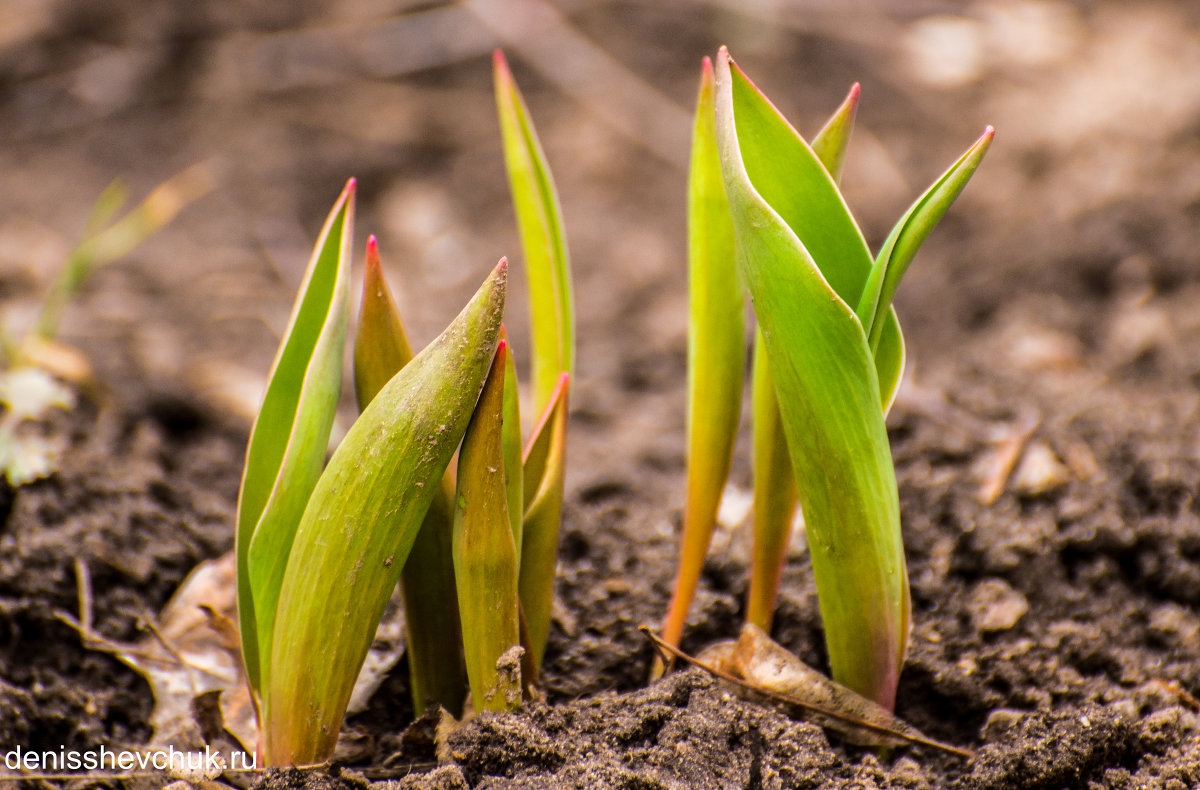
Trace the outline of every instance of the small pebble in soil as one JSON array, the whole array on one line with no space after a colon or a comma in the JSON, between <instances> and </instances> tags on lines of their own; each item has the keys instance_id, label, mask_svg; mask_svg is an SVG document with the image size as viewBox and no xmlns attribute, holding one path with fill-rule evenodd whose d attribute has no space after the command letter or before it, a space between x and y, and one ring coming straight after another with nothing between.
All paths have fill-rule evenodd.
<instances>
[{"instance_id":1,"label":"small pebble in soil","mask_svg":"<svg viewBox=\"0 0 1200 790\"><path fill-rule=\"evenodd\" d=\"M968 606L974 626L982 632L994 632L1010 630L1028 612L1029 604L1024 595L1002 580L993 578L984 580L973 591Z\"/></svg>"},{"instance_id":2,"label":"small pebble in soil","mask_svg":"<svg viewBox=\"0 0 1200 790\"><path fill-rule=\"evenodd\" d=\"M401 779L398 785L398 790L469 790L469 785L461 769L454 764L437 768L425 774L408 776Z\"/></svg>"},{"instance_id":3,"label":"small pebble in soil","mask_svg":"<svg viewBox=\"0 0 1200 790\"><path fill-rule=\"evenodd\" d=\"M1036 496L1052 492L1066 484L1070 478L1070 472L1049 446L1039 441L1033 441L1026 449L1012 478L1012 488L1019 493L1031 496Z\"/></svg>"}]
</instances>

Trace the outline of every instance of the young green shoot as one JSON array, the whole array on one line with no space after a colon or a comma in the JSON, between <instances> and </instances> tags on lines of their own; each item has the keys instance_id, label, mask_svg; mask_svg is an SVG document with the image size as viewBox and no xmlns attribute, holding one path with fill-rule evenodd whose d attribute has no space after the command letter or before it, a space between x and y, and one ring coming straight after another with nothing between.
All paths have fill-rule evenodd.
<instances>
[{"instance_id":1,"label":"young green shoot","mask_svg":"<svg viewBox=\"0 0 1200 790\"><path fill-rule=\"evenodd\" d=\"M57 331L64 308L77 294L91 271L125 256L151 235L167 224L187 205L211 191L214 185L209 166L203 162L187 168L155 187L145 199L119 219L112 221L126 202L126 190L120 182L113 182L101 195L95 204L86 226L83 239L69 254L64 268L45 296L34 331L36 336L45 339L53 338Z\"/></svg>"},{"instance_id":2,"label":"young green shoot","mask_svg":"<svg viewBox=\"0 0 1200 790\"><path fill-rule=\"evenodd\" d=\"M497 54L496 86L509 175L530 273L534 378L552 376L534 431L522 451L516 368L501 326L508 274L504 259L444 334L415 356L383 274L375 237L368 241L363 297L354 347L354 383L361 413L325 466L323 462L340 390L343 349L347 327L350 247L354 212L354 181L349 183L331 212L317 243L268 383L263 405L252 431L239 501L237 539L238 604L244 663L259 715L262 755L266 765L311 764L330 757L357 677L394 587L402 583L408 624L408 648L416 710L438 703L459 716L469 688L475 709L511 710L535 677L548 635L564 484L567 388L574 343L569 274L557 198L531 122L502 57ZM447 469L458 449L457 476Z\"/></svg>"},{"instance_id":3,"label":"young green shoot","mask_svg":"<svg viewBox=\"0 0 1200 790\"><path fill-rule=\"evenodd\" d=\"M874 367L861 326L814 260L863 261L862 279L870 267L866 249L823 165L741 73L733 71L724 50L718 57L718 136L739 251L779 395L781 418L795 472L834 679L891 710L908 633L909 599L899 527L899 505Z\"/></svg>"},{"instance_id":4,"label":"young green shoot","mask_svg":"<svg viewBox=\"0 0 1200 790\"><path fill-rule=\"evenodd\" d=\"M688 186L689 327L688 344L687 479L680 555L673 595L662 630L663 640L678 645L716 522L721 495L729 473L740 412L745 360L745 287L736 263L732 222L724 187L716 141L712 63L705 57L697 103Z\"/></svg>"},{"instance_id":5,"label":"young green shoot","mask_svg":"<svg viewBox=\"0 0 1200 790\"><path fill-rule=\"evenodd\" d=\"M504 158L528 273L532 353L530 363L536 424L525 450L520 488L523 492L520 534L516 536L520 560L519 585L524 625L527 668L534 674L541 663L549 630L565 477L565 464L568 381L573 370L575 340L571 275L559 200L551 173L525 103L501 51L494 52L494 85L504 151ZM511 439L506 445L508 454L514 453Z\"/></svg>"},{"instance_id":6,"label":"young green shoot","mask_svg":"<svg viewBox=\"0 0 1200 790\"><path fill-rule=\"evenodd\" d=\"M746 607L746 621L769 632L796 513L797 493L786 443L780 420L778 400L761 326L756 326L752 380L753 477L753 544ZM843 102L813 139L813 150L836 184L844 166L860 95L860 86L855 83Z\"/></svg>"},{"instance_id":7,"label":"young green shoot","mask_svg":"<svg viewBox=\"0 0 1200 790\"><path fill-rule=\"evenodd\" d=\"M68 383L77 385L91 378L91 366L80 352L56 340L63 312L95 269L124 256L175 217L187 205L207 193L214 186L207 166L201 163L178 173L156 187L145 199L119 219L114 219L127 202L127 190L120 180L113 181L94 202L81 242L68 254L62 270L46 290L32 329L24 333L9 334L13 327L0 327L0 456L0 470L11 486L17 487L51 475L58 469L58 459L66 443L65 437L52 435L45 422L53 409L69 410L75 404L75 393Z\"/></svg>"},{"instance_id":8,"label":"young green shoot","mask_svg":"<svg viewBox=\"0 0 1200 790\"><path fill-rule=\"evenodd\" d=\"M440 705L455 716L460 716L467 686L451 542L454 513L454 481L449 473L439 481L401 577L406 627L406 643L414 708L419 716L429 705ZM368 238L362 302L354 349L355 385L360 411L365 409L377 392L414 357L394 300L384 278L376 238Z\"/></svg>"},{"instance_id":9,"label":"young green shoot","mask_svg":"<svg viewBox=\"0 0 1200 790\"><path fill-rule=\"evenodd\" d=\"M322 469L341 384L343 349L346 333L355 183L350 181L334 206L319 237L303 281L287 330L271 371L260 411L251 432L239 498L235 541L239 623L244 663L255 700L261 704L270 658L279 593L295 532Z\"/></svg>"},{"instance_id":10,"label":"young green shoot","mask_svg":"<svg viewBox=\"0 0 1200 790\"><path fill-rule=\"evenodd\" d=\"M696 136L712 135L733 230L736 266L750 294L758 322L753 380L755 435L755 545L747 617L759 627L769 625L797 497L803 515L834 679L891 710L909 633L910 601L900 532L898 495L884 421L902 375L905 345L890 303L897 285L919 246L976 169L992 137L991 128L905 215L874 260L838 188L858 98L857 85L810 146L732 62L723 48L717 58L711 128L703 101L710 70L706 64ZM723 459L737 422L725 413L723 423L709 414L711 436L699 446L689 443L689 508L693 466L717 468L713 458ZM708 354L690 376L725 380L726 391L740 391L742 361L740 356ZM693 271L693 334L710 331L717 318L696 307L698 284L719 274ZM708 536L701 531L687 534L683 554L703 556ZM728 467L695 499L718 501ZM667 631L663 637L672 644L679 637ZM715 224L714 244L724 232Z\"/></svg>"},{"instance_id":11,"label":"young green shoot","mask_svg":"<svg viewBox=\"0 0 1200 790\"><path fill-rule=\"evenodd\" d=\"M532 345L531 367L534 393L534 412L541 414L551 399L562 372L573 372L574 345L573 299L568 254L557 191L543 151L523 98L501 51L496 49L493 56L494 88L503 142L504 156L528 275Z\"/></svg>"},{"instance_id":12,"label":"young green shoot","mask_svg":"<svg viewBox=\"0 0 1200 790\"><path fill-rule=\"evenodd\" d=\"M518 708L523 692L512 673L504 673L497 667L503 656L520 645L518 582L518 553L509 514L509 487L506 479L513 470L506 462L504 434L506 381L508 374L507 343L501 339L479 402L465 434L459 456L457 493L453 532L453 557L470 689L476 709L503 711Z\"/></svg>"},{"instance_id":13,"label":"young green shoot","mask_svg":"<svg viewBox=\"0 0 1200 790\"><path fill-rule=\"evenodd\" d=\"M394 376L375 396L349 430L314 487L295 533L279 594L269 655L263 655L260 688L264 756L269 765L315 763L331 756L352 689L385 608L404 567L447 466L466 429L497 347L508 268L503 260L452 325Z\"/></svg>"}]
</instances>

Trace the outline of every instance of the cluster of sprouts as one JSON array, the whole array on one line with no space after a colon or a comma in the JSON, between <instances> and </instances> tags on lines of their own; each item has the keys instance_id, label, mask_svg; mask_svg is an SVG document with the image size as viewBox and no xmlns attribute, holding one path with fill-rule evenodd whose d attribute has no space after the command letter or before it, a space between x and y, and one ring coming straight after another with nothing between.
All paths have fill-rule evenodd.
<instances>
[{"instance_id":1,"label":"cluster of sprouts","mask_svg":"<svg viewBox=\"0 0 1200 790\"><path fill-rule=\"evenodd\" d=\"M240 629L246 674L259 713L262 753L268 765L317 763L330 757L356 679L394 587L403 587L415 708L512 710L534 694L549 629L563 485L568 388L574 357L571 281L557 195L533 127L503 57L496 53L495 83L505 154L530 285L533 430L523 438L513 351L502 326L508 270L503 259L444 333L415 355L386 284L373 236L367 244L363 297L354 340L354 385L361 414L325 464L347 340L355 183L348 183L320 234L252 432L239 502L236 553ZM922 243L974 173L993 137L990 128L902 217L877 254L872 255L838 187L859 97L858 85L810 143L798 134L721 49L715 64L705 59L696 117L688 199L690 283L688 482L678 580L662 633L667 644L678 644L711 535L737 432L745 362L745 298L749 295L757 322L753 369L755 540L747 618L768 630L796 505L803 514L834 680L891 710L910 629L910 607L895 476L884 422L904 366L904 342L890 301Z\"/></svg>"}]
</instances>

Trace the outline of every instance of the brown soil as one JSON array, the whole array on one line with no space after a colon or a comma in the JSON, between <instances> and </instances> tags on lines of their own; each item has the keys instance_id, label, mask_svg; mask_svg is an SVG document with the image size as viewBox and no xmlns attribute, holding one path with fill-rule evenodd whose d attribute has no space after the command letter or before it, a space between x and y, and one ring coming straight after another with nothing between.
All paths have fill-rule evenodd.
<instances>
[{"instance_id":1,"label":"brown soil","mask_svg":"<svg viewBox=\"0 0 1200 790\"><path fill-rule=\"evenodd\" d=\"M562 33L530 34L507 47L558 176L575 263L580 343L556 621L547 653L547 702L511 716L482 715L449 738L450 763L430 772L431 748L411 732L403 666L348 726L365 734L363 756L346 770L268 776L268 786L356 786L417 763L400 787L845 788L1182 788L1200 785L1200 720L1171 688L1200 691L1200 330L1196 257L1200 144L1199 19L1190 3L973 2L944 17L942 4L856 4L853 12L808 2L768 22L717 3L574 0L559 5L572 29L611 56L580 77L530 67ZM63 334L95 363L104 390L54 427L73 443L57 476L0 496L0 749L134 745L149 737L150 688L113 658L87 649L55 612L77 612L76 560L89 568L99 632L130 641L197 562L228 550L247 418L220 406L263 378L319 221L348 175L360 177L359 231L376 232L414 335L432 337L500 255L517 250L492 114L487 52L494 40L463 22L419 34L381 21L406 3L238 4L235 12L192 4L29 2L0 40L0 295L18 323L81 227L91 202L112 176L128 177L139 194L186 164L215 155L222 187L123 262L98 273L68 315ZM855 79L865 92L845 190L874 246L915 193L991 122L998 142L971 187L923 252L897 298L911 353L907 385L890 419L914 602L914 633L897 712L931 736L979 751L971 762L912 748L880 754L847 746L800 719L744 699L693 671L644 687L651 653L636 627L660 620L669 591L682 486L686 303L682 156L698 58L723 42L802 130L811 132ZM737 632L745 586L745 534L718 534L683 646L692 651ZM824 666L821 628L805 553L790 558L773 635L811 664ZM618 63L675 102L660 116L639 114L613 86ZM979 494L999 454L1016 447L1017 465L992 503ZM519 280L508 312L520 348L525 302ZM733 483L748 486L747 448L739 448ZM928 44L950 30L956 46Z\"/></svg>"}]
</instances>

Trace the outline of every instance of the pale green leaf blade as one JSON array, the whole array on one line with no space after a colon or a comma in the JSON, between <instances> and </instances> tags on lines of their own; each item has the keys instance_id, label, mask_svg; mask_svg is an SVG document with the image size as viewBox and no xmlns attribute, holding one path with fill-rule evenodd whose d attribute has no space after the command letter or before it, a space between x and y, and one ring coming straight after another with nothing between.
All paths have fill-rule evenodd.
<instances>
[{"instance_id":1,"label":"pale green leaf blade","mask_svg":"<svg viewBox=\"0 0 1200 790\"><path fill-rule=\"evenodd\" d=\"M559 201L553 178L524 101L501 51L494 52L494 86L503 142L505 163L524 253L530 297L532 351L531 370L535 413L541 413L550 400L561 373L573 371L574 345L573 297L568 254Z\"/></svg>"},{"instance_id":2,"label":"pale green leaf blade","mask_svg":"<svg viewBox=\"0 0 1200 790\"><path fill-rule=\"evenodd\" d=\"M251 432L239 497L236 538L238 603L243 655L251 687L258 693L262 686L261 672L270 642L269 625L273 617L284 564L294 531L322 468L341 383L343 352L347 327L350 251L353 224L355 183L352 178L336 202L317 241L288 326L270 374L262 406Z\"/></svg>"},{"instance_id":3,"label":"pale green leaf blade","mask_svg":"<svg viewBox=\"0 0 1200 790\"><path fill-rule=\"evenodd\" d=\"M872 267L872 259L865 241L829 172L813 150L771 103L732 63L732 88L741 109L736 121L745 169L765 201L777 212L816 261L822 276L846 304L857 305ZM881 383L881 409L885 411L890 405L901 370L897 365L904 357L891 353L875 360L877 375ZM897 336L888 339L888 349L903 348L898 325L891 317L884 325L884 330Z\"/></svg>"},{"instance_id":4,"label":"pale green leaf blade","mask_svg":"<svg viewBox=\"0 0 1200 790\"><path fill-rule=\"evenodd\" d=\"M384 277L376 237L371 235L367 243L362 297L354 346L354 376L357 400L360 410L364 409L383 386L413 358L413 352L393 297Z\"/></svg>"},{"instance_id":5,"label":"pale green leaf blade","mask_svg":"<svg viewBox=\"0 0 1200 790\"><path fill-rule=\"evenodd\" d=\"M434 493L467 426L495 352L504 303L508 264L503 260L454 322L384 386L349 430L317 484L297 530L279 598L270 671L263 691L264 747L268 765L318 763L331 755L353 686Z\"/></svg>"},{"instance_id":6,"label":"pale green leaf blade","mask_svg":"<svg viewBox=\"0 0 1200 790\"><path fill-rule=\"evenodd\" d=\"M550 469L549 460L553 441L554 417L559 407L559 401L564 398L570 375L563 372L560 376L550 401L538 417L523 451L523 512L527 512L542 487Z\"/></svg>"},{"instance_id":7,"label":"pale green leaf blade","mask_svg":"<svg viewBox=\"0 0 1200 790\"><path fill-rule=\"evenodd\" d=\"M764 201L774 209L817 262L823 277L843 301L856 304L871 267L871 257L865 241L830 174L808 144L770 102L732 62L732 94L738 106L736 130L740 144L744 169Z\"/></svg>"},{"instance_id":8,"label":"pale green leaf blade","mask_svg":"<svg viewBox=\"0 0 1200 790\"><path fill-rule=\"evenodd\" d=\"M814 153L824 166L835 183L840 181L857 112L862 87L856 82L850 89L845 99L813 139L811 146Z\"/></svg>"},{"instance_id":9,"label":"pale green leaf blade","mask_svg":"<svg viewBox=\"0 0 1200 790\"><path fill-rule=\"evenodd\" d=\"M739 256L765 340L769 361L779 395L780 411L804 516L832 670L836 680L891 708L907 640L910 601L899 524L898 496L872 356L857 317L821 274L805 244L762 195L744 165L740 146L743 132L752 137L766 119L760 110L742 120L737 117L747 107L761 109L761 95L746 88L745 76L731 73L728 54L723 49L717 60L717 126L724 176L733 216Z\"/></svg>"},{"instance_id":10,"label":"pale green leaf blade","mask_svg":"<svg viewBox=\"0 0 1200 790\"><path fill-rule=\"evenodd\" d=\"M466 432L459 455L455 517L453 529L453 556L468 678L476 710L504 711L517 709L521 701L521 684L516 677L498 672L497 663L506 652L519 645L518 556L508 512L508 488L505 477L504 423L507 358L507 343L501 339L490 372Z\"/></svg>"},{"instance_id":11,"label":"pale green leaf blade","mask_svg":"<svg viewBox=\"0 0 1200 790\"><path fill-rule=\"evenodd\" d=\"M797 503L794 478L780 421L778 399L766 352L761 327L756 327L752 381L753 468L753 543L746 613L747 621L769 632L773 617L779 582L790 538ZM813 140L811 148L836 184L839 180L850 141L861 88L855 83L842 103Z\"/></svg>"},{"instance_id":12,"label":"pale green leaf blade","mask_svg":"<svg viewBox=\"0 0 1200 790\"><path fill-rule=\"evenodd\" d=\"M868 337L872 347L877 345L883 328L879 319L885 309L889 308L900 281L923 243L962 191L982 161L994 137L994 129L989 126L978 140L944 173L928 189L906 212L886 239L876 260L858 306L857 312L863 325L868 328Z\"/></svg>"},{"instance_id":13,"label":"pale green leaf blade","mask_svg":"<svg viewBox=\"0 0 1200 790\"><path fill-rule=\"evenodd\" d=\"M504 386L503 415L503 458L509 518L518 559L521 553L524 513L523 458L518 382L513 350L502 327L501 340L506 344Z\"/></svg>"},{"instance_id":14,"label":"pale green leaf blade","mask_svg":"<svg viewBox=\"0 0 1200 790\"><path fill-rule=\"evenodd\" d=\"M567 425L567 399L569 375L564 373L561 377L539 436L545 437L545 452L539 486L524 515L519 581L520 600L526 621L529 644L525 645L534 668L540 667L549 631L556 567L564 484ZM532 451L537 451L541 442L534 442L527 448L525 468L528 475Z\"/></svg>"},{"instance_id":15,"label":"pale green leaf blade","mask_svg":"<svg viewBox=\"0 0 1200 790\"><path fill-rule=\"evenodd\" d=\"M401 581L404 602L410 689L416 715L420 715L427 707L439 704L455 716L461 715L467 687L453 565L451 540L454 511L454 485L448 473L438 486L404 568ZM355 386L361 410L414 356L383 273L375 236L368 238L363 296L354 350Z\"/></svg>"},{"instance_id":16,"label":"pale green leaf blade","mask_svg":"<svg viewBox=\"0 0 1200 790\"><path fill-rule=\"evenodd\" d=\"M753 448L753 540L746 620L769 632L775 607L780 577L790 540L797 504L796 484L781 422L776 385L771 374L761 326L756 328L752 380Z\"/></svg>"},{"instance_id":17,"label":"pale green leaf blade","mask_svg":"<svg viewBox=\"0 0 1200 790\"><path fill-rule=\"evenodd\" d=\"M687 452L687 480L679 562L671 602L662 628L664 640L678 645L709 546L723 492L729 473L740 414L745 362L745 290L736 261L732 227L715 138L712 63L704 58L694 124L688 188L689 288Z\"/></svg>"},{"instance_id":18,"label":"pale green leaf blade","mask_svg":"<svg viewBox=\"0 0 1200 790\"><path fill-rule=\"evenodd\" d=\"M101 194L88 221L88 234L69 254L63 270L46 294L34 330L38 336L47 339L55 337L64 307L77 295L90 272L128 254L148 237L167 224L186 206L209 192L215 186L208 164L200 163L187 168L158 185L143 201L102 231L100 227L114 216L125 201L124 188L115 182Z\"/></svg>"}]
</instances>

